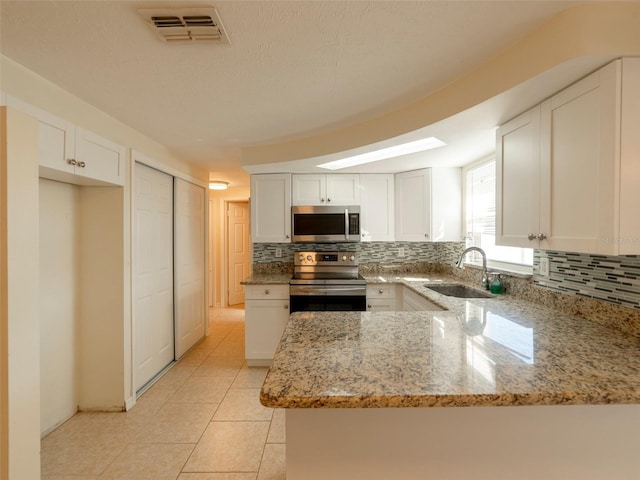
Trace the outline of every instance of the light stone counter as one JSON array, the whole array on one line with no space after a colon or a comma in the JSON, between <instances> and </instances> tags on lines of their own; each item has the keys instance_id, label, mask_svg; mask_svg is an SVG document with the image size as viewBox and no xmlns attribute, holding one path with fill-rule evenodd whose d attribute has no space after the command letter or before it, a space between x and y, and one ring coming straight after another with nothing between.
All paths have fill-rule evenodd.
<instances>
[{"instance_id":1,"label":"light stone counter","mask_svg":"<svg viewBox=\"0 0 640 480\"><path fill-rule=\"evenodd\" d=\"M291 273L283 273L276 272L272 273L264 273L254 274L239 282L244 285L267 285L284 284L288 285L291 279L292 275Z\"/></svg>"},{"instance_id":2,"label":"light stone counter","mask_svg":"<svg viewBox=\"0 0 640 480\"><path fill-rule=\"evenodd\" d=\"M459 283L454 279L431 275L366 278L370 282L401 282L447 310L440 312L328 312L296 313L291 316L262 389L261 400L265 406L291 408L424 407L640 403L640 340L612 329L535 304L510 299L508 295L485 299L460 299L439 294L424 287L427 283Z\"/></svg>"},{"instance_id":3,"label":"light stone counter","mask_svg":"<svg viewBox=\"0 0 640 480\"><path fill-rule=\"evenodd\" d=\"M446 297L425 288L426 283L460 283L455 279L426 274L406 276L370 276L368 283L400 282L447 310L432 312L354 312L296 313L291 316L260 394L263 405L284 408L287 430L286 475L288 480L351 480L358 477L370 480L414 480L427 478L493 480L501 478L538 479L627 480L637 477L640 465L637 449L640 439L640 339L612 328L507 296L468 300ZM466 407L462 408L401 408L397 407Z\"/></svg>"}]
</instances>

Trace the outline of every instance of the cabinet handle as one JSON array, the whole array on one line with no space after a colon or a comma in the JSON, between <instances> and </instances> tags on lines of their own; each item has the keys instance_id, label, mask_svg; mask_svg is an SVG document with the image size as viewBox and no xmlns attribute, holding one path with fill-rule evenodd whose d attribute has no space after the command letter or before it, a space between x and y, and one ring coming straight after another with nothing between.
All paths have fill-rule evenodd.
<instances>
[{"instance_id":1,"label":"cabinet handle","mask_svg":"<svg viewBox=\"0 0 640 480\"><path fill-rule=\"evenodd\" d=\"M290 307L288 305L284 305L284 309L286 310Z\"/></svg>"},{"instance_id":2,"label":"cabinet handle","mask_svg":"<svg viewBox=\"0 0 640 480\"><path fill-rule=\"evenodd\" d=\"M77 163L75 159L67 159L67 163L73 166L75 166Z\"/></svg>"},{"instance_id":3,"label":"cabinet handle","mask_svg":"<svg viewBox=\"0 0 640 480\"><path fill-rule=\"evenodd\" d=\"M84 168L86 165L87 164L83 161L79 161L77 165L82 168Z\"/></svg>"},{"instance_id":4,"label":"cabinet handle","mask_svg":"<svg viewBox=\"0 0 640 480\"><path fill-rule=\"evenodd\" d=\"M542 240L546 239L546 235L542 233L539 233L537 236L538 240Z\"/></svg>"},{"instance_id":5,"label":"cabinet handle","mask_svg":"<svg viewBox=\"0 0 640 480\"><path fill-rule=\"evenodd\" d=\"M529 233L527 238L529 239L527 240L534 240L536 239L536 235L532 233Z\"/></svg>"},{"instance_id":6,"label":"cabinet handle","mask_svg":"<svg viewBox=\"0 0 640 480\"><path fill-rule=\"evenodd\" d=\"M270 290L268 289L266 289L265 292L266 295L270 294Z\"/></svg>"},{"instance_id":7,"label":"cabinet handle","mask_svg":"<svg viewBox=\"0 0 640 480\"><path fill-rule=\"evenodd\" d=\"M425 238L429 238L429 234L427 233L424 234Z\"/></svg>"}]
</instances>

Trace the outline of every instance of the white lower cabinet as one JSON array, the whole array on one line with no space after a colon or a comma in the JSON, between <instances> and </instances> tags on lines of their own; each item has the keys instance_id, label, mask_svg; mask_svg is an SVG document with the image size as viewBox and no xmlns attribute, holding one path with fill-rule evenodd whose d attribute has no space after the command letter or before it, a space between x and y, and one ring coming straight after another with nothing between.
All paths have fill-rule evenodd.
<instances>
[{"instance_id":1,"label":"white lower cabinet","mask_svg":"<svg viewBox=\"0 0 640 480\"><path fill-rule=\"evenodd\" d=\"M367 311L397 311L398 309L396 292L397 288L397 284L373 284L367 286L366 292L367 304Z\"/></svg>"},{"instance_id":2,"label":"white lower cabinet","mask_svg":"<svg viewBox=\"0 0 640 480\"><path fill-rule=\"evenodd\" d=\"M270 365L289 317L289 285L246 285L245 290L245 356L248 366L266 366Z\"/></svg>"},{"instance_id":3,"label":"white lower cabinet","mask_svg":"<svg viewBox=\"0 0 640 480\"><path fill-rule=\"evenodd\" d=\"M439 306L406 287L402 287L402 311L441 311L444 309Z\"/></svg>"}]
</instances>

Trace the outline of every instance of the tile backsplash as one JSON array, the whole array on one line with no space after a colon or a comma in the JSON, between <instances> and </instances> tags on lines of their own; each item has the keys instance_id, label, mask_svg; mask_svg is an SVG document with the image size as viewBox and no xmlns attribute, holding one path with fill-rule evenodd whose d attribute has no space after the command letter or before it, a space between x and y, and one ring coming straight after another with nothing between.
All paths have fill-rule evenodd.
<instances>
[{"instance_id":1,"label":"tile backsplash","mask_svg":"<svg viewBox=\"0 0 640 480\"><path fill-rule=\"evenodd\" d=\"M534 284L558 291L601 300L633 308L640 309L640 256L610 256L564 252L534 250L534 271L539 272L540 258L547 258L549 262L549 276L534 275Z\"/></svg>"},{"instance_id":2,"label":"tile backsplash","mask_svg":"<svg viewBox=\"0 0 640 480\"><path fill-rule=\"evenodd\" d=\"M455 262L464 248L464 242L441 242L437 243L401 242L364 242L360 243L318 244L253 243L253 264L274 263L293 263L294 253L302 251L358 251L361 264L372 263L398 264L422 262L427 263L447 263L451 264ZM275 256L279 249L280 257Z\"/></svg>"}]
</instances>

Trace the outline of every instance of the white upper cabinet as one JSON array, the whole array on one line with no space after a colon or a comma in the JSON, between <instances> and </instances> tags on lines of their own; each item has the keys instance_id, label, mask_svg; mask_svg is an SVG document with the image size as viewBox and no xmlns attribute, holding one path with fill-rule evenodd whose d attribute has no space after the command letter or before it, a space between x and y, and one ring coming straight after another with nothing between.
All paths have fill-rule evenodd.
<instances>
[{"instance_id":1,"label":"white upper cabinet","mask_svg":"<svg viewBox=\"0 0 640 480\"><path fill-rule=\"evenodd\" d=\"M361 229L362 241L393 241L395 237L394 232L395 227L394 218L394 174L360 174L361 202Z\"/></svg>"},{"instance_id":2,"label":"white upper cabinet","mask_svg":"<svg viewBox=\"0 0 640 480\"><path fill-rule=\"evenodd\" d=\"M461 168L430 168L395 174L395 241L462 241L461 226L462 211L461 198Z\"/></svg>"},{"instance_id":3,"label":"white upper cabinet","mask_svg":"<svg viewBox=\"0 0 640 480\"><path fill-rule=\"evenodd\" d=\"M253 243L291 243L291 174L264 174L251 176L251 235Z\"/></svg>"},{"instance_id":4,"label":"white upper cabinet","mask_svg":"<svg viewBox=\"0 0 640 480\"><path fill-rule=\"evenodd\" d=\"M38 119L39 123L39 137L38 141L39 161L39 173L40 177L78 185L124 185L125 179L126 157L126 148L98 135L76 126L71 123L20 100L7 95L6 100L8 105L24 112Z\"/></svg>"},{"instance_id":5,"label":"white upper cabinet","mask_svg":"<svg viewBox=\"0 0 640 480\"><path fill-rule=\"evenodd\" d=\"M637 160L640 148L637 131L640 127L640 59L623 59L612 63L555 95L535 108L501 127L497 137L497 243L504 245L615 255L640 253L640 222L636 211L640 203L640 166Z\"/></svg>"},{"instance_id":6,"label":"white upper cabinet","mask_svg":"<svg viewBox=\"0 0 640 480\"><path fill-rule=\"evenodd\" d=\"M292 205L360 205L360 175L356 174L294 174L292 177Z\"/></svg>"}]
</instances>

